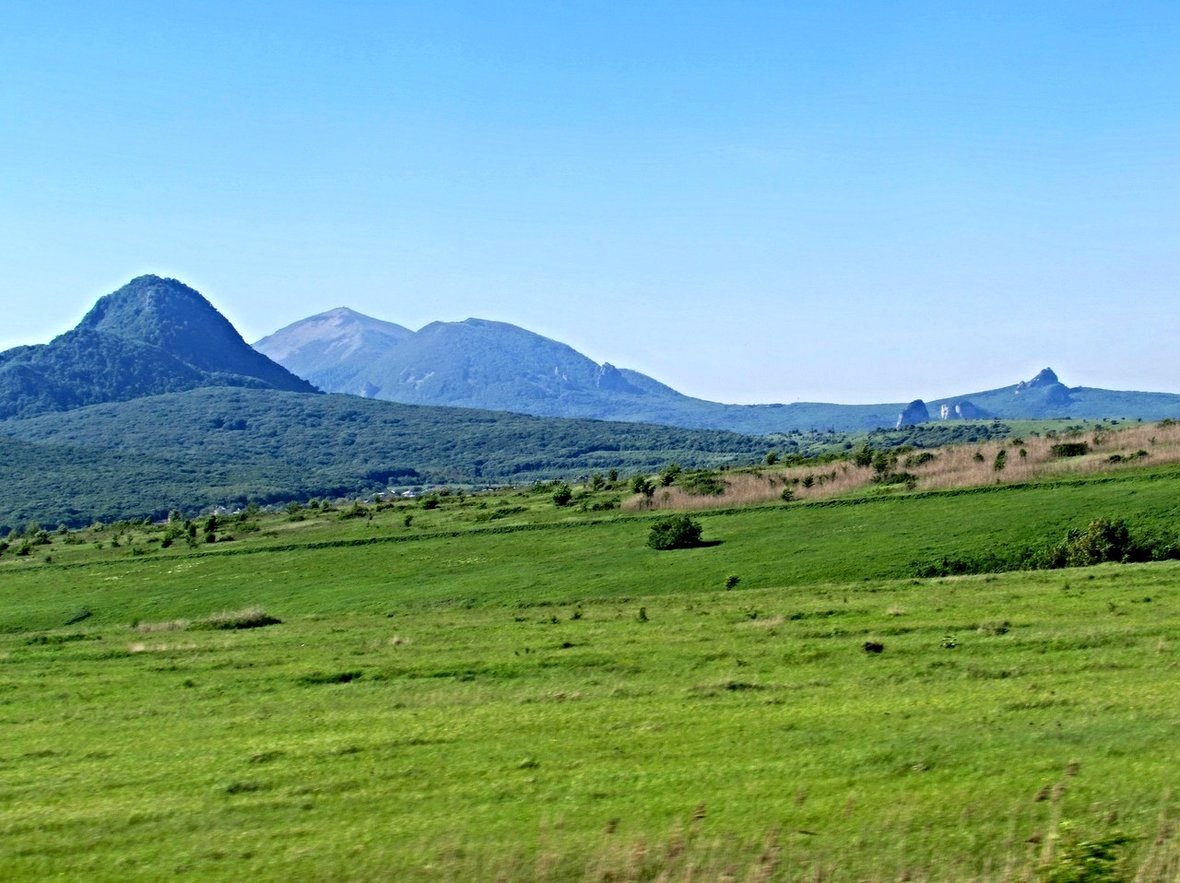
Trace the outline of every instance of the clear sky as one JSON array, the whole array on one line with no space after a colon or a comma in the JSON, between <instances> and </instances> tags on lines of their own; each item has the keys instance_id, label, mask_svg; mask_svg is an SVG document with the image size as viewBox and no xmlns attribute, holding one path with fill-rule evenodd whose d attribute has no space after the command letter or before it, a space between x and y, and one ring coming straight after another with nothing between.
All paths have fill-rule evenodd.
<instances>
[{"instance_id":1,"label":"clear sky","mask_svg":"<svg viewBox=\"0 0 1180 883\"><path fill-rule=\"evenodd\" d=\"M341 305L409 327L472 316L511 322L570 344L594 359L640 370L689 394L720 401L909 401L1008 385L1051 365L1066 384L1180 392L1176 338L1180 298L1180 3L1170 2L900 2L511 0L507 2L32 2L0 1L0 348L44 341L74 325L97 298L145 271L174 276L199 289L252 341L296 320Z\"/></svg>"}]
</instances>

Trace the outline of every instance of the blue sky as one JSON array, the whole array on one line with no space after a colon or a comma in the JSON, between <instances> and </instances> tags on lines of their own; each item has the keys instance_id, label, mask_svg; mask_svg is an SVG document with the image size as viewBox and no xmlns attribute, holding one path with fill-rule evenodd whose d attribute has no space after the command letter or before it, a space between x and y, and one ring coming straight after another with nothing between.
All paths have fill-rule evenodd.
<instances>
[{"instance_id":1,"label":"blue sky","mask_svg":"<svg viewBox=\"0 0 1180 883\"><path fill-rule=\"evenodd\" d=\"M595 359L643 371L691 395L723 401L909 401L1007 385L1052 365L1067 384L1180 392L1180 362L1174 355L1180 268L1180 5L1173 2L904 3L702 2L320 3L0 3L0 348L44 341L76 324L95 299L144 271L175 276L201 290L251 341L306 316L341 305L410 327L471 316L512 322L570 344Z\"/></svg>"}]
</instances>

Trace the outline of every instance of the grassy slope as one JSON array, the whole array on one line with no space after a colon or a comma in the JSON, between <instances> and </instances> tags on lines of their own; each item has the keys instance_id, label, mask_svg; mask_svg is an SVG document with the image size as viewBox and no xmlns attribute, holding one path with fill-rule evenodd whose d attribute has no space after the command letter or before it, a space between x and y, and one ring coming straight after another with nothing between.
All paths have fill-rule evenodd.
<instances>
[{"instance_id":1,"label":"grassy slope","mask_svg":"<svg viewBox=\"0 0 1180 883\"><path fill-rule=\"evenodd\" d=\"M238 541L188 552L52 546L54 561L0 558L0 718L3 722L0 876L154 877L180 870L211 877L376 878L522 877L638 879L663 869L683 878L690 860L707 876L759 866L788 879L826 869L837 879L897 879L903 872L956 880L1032 866L1056 814L1072 818L1087 834L1121 828L1145 838L1133 847L1137 863L1167 850L1151 843L1179 755L1174 737L1180 702L1174 689L1180 621L1174 564L930 581L903 579L911 560L1057 536L1095 516L1116 515L1154 526L1175 524L1180 477L1160 469L1110 480L824 505L798 505L701 516L711 547L669 554L645 548L645 516L582 523L543 505L497 523L551 520L552 528L439 537L439 529L471 529L476 504L417 515L410 529L395 510L368 520L274 523ZM250 632L133 631L127 623L195 616L262 603L284 623ZM1054 782L1066 786L1060 798L1034 799ZM887 645L879 657L860 650L869 638ZM720 589L730 572L743 578L736 590ZM83 606L92 617L64 625Z\"/></svg>"}]
</instances>

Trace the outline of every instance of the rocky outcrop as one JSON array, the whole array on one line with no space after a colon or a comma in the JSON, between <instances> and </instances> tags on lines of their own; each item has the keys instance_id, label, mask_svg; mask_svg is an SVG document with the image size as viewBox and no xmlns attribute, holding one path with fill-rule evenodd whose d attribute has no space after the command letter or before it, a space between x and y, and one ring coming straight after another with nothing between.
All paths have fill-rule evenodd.
<instances>
[{"instance_id":1,"label":"rocky outcrop","mask_svg":"<svg viewBox=\"0 0 1180 883\"><path fill-rule=\"evenodd\" d=\"M1044 368L1035 377L1028 381L1022 381L1017 386L1017 393L1025 389L1034 388L1046 387L1054 385L1060 385L1059 379L1055 373L1051 368Z\"/></svg>"},{"instance_id":2,"label":"rocky outcrop","mask_svg":"<svg viewBox=\"0 0 1180 883\"><path fill-rule=\"evenodd\" d=\"M918 399L909 403L900 413L895 428L900 429L906 426L911 426L930 421L930 416L924 400Z\"/></svg>"},{"instance_id":3,"label":"rocky outcrop","mask_svg":"<svg viewBox=\"0 0 1180 883\"><path fill-rule=\"evenodd\" d=\"M634 387L618 369L609 363L605 363L600 366L596 380L596 387L601 390L636 394L640 391Z\"/></svg>"},{"instance_id":4,"label":"rocky outcrop","mask_svg":"<svg viewBox=\"0 0 1180 883\"><path fill-rule=\"evenodd\" d=\"M1046 367L1030 380L1017 384L1013 395L1023 399L1035 401L1041 409L1059 412L1069 408L1072 398L1070 389L1059 381L1058 377L1052 369Z\"/></svg>"},{"instance_id":5,"label":"rocky outcrop","mask_svg":"<svg viewBox=\"0 0 1180 883\"><path fill-rule=\"evenodd\" d=\"M984 419L987 415L969 400L962 400L958 402L942 404L940 408L940 416L942 420L954 419L971 420Z\"/></svg>"}]
</instances>

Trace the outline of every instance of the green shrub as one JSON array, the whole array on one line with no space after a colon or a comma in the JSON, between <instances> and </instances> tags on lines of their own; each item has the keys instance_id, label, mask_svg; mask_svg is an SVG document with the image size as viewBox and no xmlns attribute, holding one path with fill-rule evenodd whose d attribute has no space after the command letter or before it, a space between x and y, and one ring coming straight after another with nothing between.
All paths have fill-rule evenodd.
<instances>
[{"instance_id":1,"label":"green shrub","mask_svg":"<svg viewBox=\"0 0 1180 883\"><path fill-rule=\"evenodd\" d=\"M672 485L683 470L679 463L673 462L667 465L660 473L660 484L666 487Z\"/></svg>"},{"instance_id":2,"label":"green shrub","mask_svg":"<svg viewBox=\"0 0 1180 883\"><path fill-rule=\"evenodd\" d=\"M907 456L904 461L904 467L909 468L924 465L933 461L936 459L936 454L930 451L924 451L918 454Z\"/></svg>"},{"instance_id":3,"label":"green shrub","mask_svg":"<svg viewBox=\"0 0 1180 883\"><path fill-rule=\"evenodd\" d=\"M559 507L564 507L568 505L572 499L573 493L571 487L567 484L562 482L555 485L552 495L552 499L555 505Z\"/></svg>"},{"instance_id":4,"label":"green shrub","mask_svg":"<svg viewBox=\"0 0 1180 883\"><path fill-rule=\"evenodd\" d=\"M1090 448L1088 442L1062 442L1052 445L1050 449L1051 454L1056 457L1067 457L1082 456L1089 452Z\"/></svg>"},{"instance_id":5,"label":"green shrub","mask_svg":"<svg viewBox=\"0 0 1180 883\"><path fill-rule=\"evenodd\" d=\"M914 576L932 577L1088 566L1107 562L1126 563L1180 559L1180 544L1176 537L1149 533L1133 534L1129 525L1122 519L1101 518L1093 521L1084 529L1073 529L1059 542L1047 542L1034 546L990 552L975 556L957 557L944 556L933 562L912 562Z\"/></svg>"},{"instance_id":6,"label":"green shrub","mask_svg":"<svg viewBox=\"0 0 1180 883\"><path fill-rule=\"evenodd\" d=\"M1121 860L1120 849L1131 842L1133 838L1121 833L1116 833L1100 839L1084 840L1079 837L1069 823L1061 823L1062 836L1056 856L1039 869L1038 879L1046 883L1118 883L1129 878Z\"/></svg>"},{"instance_id":7,"label":"green shrub","mask_svg":"<svg viewBox=\"0 0 1180 883\"><path fill-rule=\"evenodd\" d=\"M726 490L726 484L716 473L708 471L695 471L681 475L677 482L678 486L687 493L703 496L714 496L721 495Z\"/></svg>"},{"instance_id":8,"label":"green shrub","mask_svg":"<svg viewBox=\"0 0 1180 883\"><path fill-rule=\"evenodd\" d=\"M690 548L700 544L702 529L700 525L685 514L681 514L659 519L651 527L647 543L652 549L667 550Z\"/></svg>"},{"instance_id":9,"label":"green shrub","mask_svg":"<svg viewBox=\"0 0 1180 883\"><path fill-rule=\"evenodd\" d=\"M652 499L657 486L648 477L641 475L636 475L631 482L631 489L634 493L643 495L647 501Z\"/></svg>"},{"instance_id":10,"label":"green shrub","mask_svg":"<svg viewBox=\"0 0 1180 883\"><path fill-rule=\"evenodd\" d=\"M1174 539L1155 536L1134 537L1127 523L1121 519L1102 518L1092 521L1085 530L1073 530L1049 553L1047 567L1089 566L1109 562L1127 563L1180 558L1180 549Z\"/></svg>"}]
</instances>

